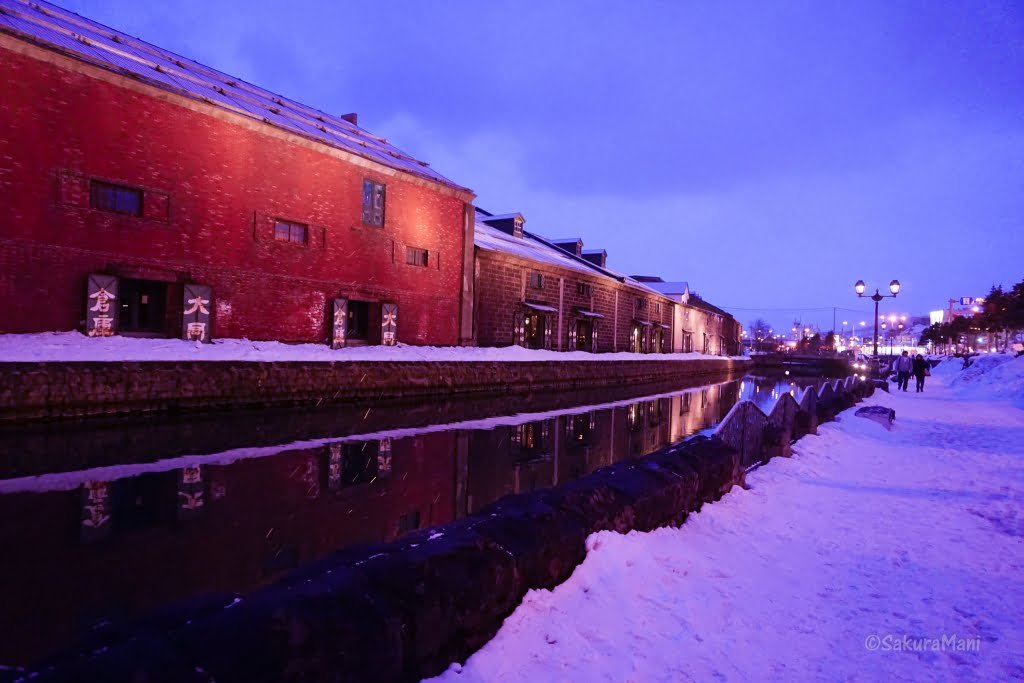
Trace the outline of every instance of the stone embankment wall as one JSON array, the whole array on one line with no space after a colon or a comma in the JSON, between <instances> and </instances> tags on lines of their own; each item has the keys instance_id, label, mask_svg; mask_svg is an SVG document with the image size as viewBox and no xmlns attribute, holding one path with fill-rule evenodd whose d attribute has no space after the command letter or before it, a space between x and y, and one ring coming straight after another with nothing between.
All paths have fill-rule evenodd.
<instances>
[{"instance_id":1,"label":"stone embankment wall","mask_svg":"<svg viewBox=\"0 0 1024 683\"><path fill-rule=\"evenodd\" d=\"M559 487L504 498L476 514L447 526L410 533L395 542L346 549L292 574L284 580L251 596L216 595L125 624L113 624L96 631L80 650L45 664L32 674L34 681L173 681L177 682L348 681L410 681L441 672L453 661L463 660L490 639L529 589L553 587L566 579L584 558L587 535L602 530L625 532L681 524L689 514L742 482L747 469L789 452L790 444L875 390L870 383L848 380L805 392L799 401L786 395L768 416L748 402L738 403L711 437L697 437L642 458L617 463Z\"/></svg>"},{"instance_id":2,"label":"stone embankment wall","mask_svg":"<svg viewBox=\"0 0 1024 683\"><path fill-rule=\"evenodd\" d=\"M542 391L585 390L718 375L746 370L750 361L722 358L680 360L517 362L138 362L0 363L0 422L170 411L191 411L233 407L251 407L281 405L320 405L336 402L481 394L521 394Z\"/></svg>"}]
</instances>

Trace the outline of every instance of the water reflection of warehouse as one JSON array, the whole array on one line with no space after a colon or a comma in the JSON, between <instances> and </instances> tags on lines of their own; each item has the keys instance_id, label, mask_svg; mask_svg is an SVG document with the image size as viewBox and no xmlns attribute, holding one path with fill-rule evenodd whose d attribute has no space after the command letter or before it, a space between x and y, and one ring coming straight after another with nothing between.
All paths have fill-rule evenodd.
<instances>
[{"instance_id":1,"label":"water reflection of warehouse","mask_svg":"<svg viewBox=\"0 0 1024 683\"><path fill-rule=\"evenodd\" d=\"M0 586L5 586L3 631L11 635L0 648L6 662L28 661L73 638L91 623L147 612L162 605L208 593L247 592L328 553L353 544L388 541L409 530L441 524L465 516L506 495L556 485L625 458L646 454L718 421L738 398L738 383L733 381L650 397L423 428L404 428L216 453L37 474L0 481L0 540L9 551L0 570Z\"/></svg>"}]
</instances>

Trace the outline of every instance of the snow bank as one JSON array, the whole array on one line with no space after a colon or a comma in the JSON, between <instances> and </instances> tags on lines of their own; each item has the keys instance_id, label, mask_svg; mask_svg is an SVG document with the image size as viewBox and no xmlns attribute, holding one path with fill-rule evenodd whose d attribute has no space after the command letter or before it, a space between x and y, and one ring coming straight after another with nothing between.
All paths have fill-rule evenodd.
<instances>
[{"instance_id":1,"label":"snow bank","mask_svg":"<svg viewBox=\"0 0 1024 683\"><path fill-rule=\"evenodd\" d=\"M922 394L878 392L866 402L895 408L898 422L891 432L849 413L795 444L793 459L779 458L748 476L749 490L737 489L689 518L680 528L622 535L604 531L588 538L586 559L566 582L551 591L532 591L505 622L499 633L464 665L453 665L436 680L448 683L563 681L750 681L787 680L944 681L1023 680L1024 568L1024 412L1005 403L962 400L940 380ZM1023 366L1005 361L990 368L990 378Z\"/></svg>"},{"instance_id":2,"label":"snow bank","mask_svg":"<svg viewBox=\"0 0 1024 683\"><path fill-rule=\"evenodd\" d=\"M1024 356L1016 358L1006 354L986 354L975 359L971 366L955 375L950 382L951 388L961 397L965 398L1006 400L1024 406Z\"/></svg>"},{"instance_id":3,"label":"snow bank","mask_svg":"<svg viewBox=\"0 0 1024 683\"><path fill-rule=\"evenodd\" d=\"M966 399L989 400L1006 400L1024 407L1024 357L1016 358L1009 354L982 354L972 358L970 367L963 369L963 358L948 358L939 363L932 371L932 382L937 381L948 384L957 397Z\"/></svg>"},{"instance_id":4,"label":"snow bank","mask_svg":"<svg viewBox=\"0 0 1024 683\"><path fill-rule=\"evenodd\" d=\"M211 345L177 339L152 339L117 336L92 339L76 331L30 334L0 334L0 362L89 361L385 361L395 362L450 361L475 362L582 361L667 360L726 358L696 353L678 354L660 354L564 352L528 349L518 346L497 348L481 347L371 346L333 350L324 344L290 344L273 341L251 341L247 339L216 339Z\"/></svg>"}]
</instances>

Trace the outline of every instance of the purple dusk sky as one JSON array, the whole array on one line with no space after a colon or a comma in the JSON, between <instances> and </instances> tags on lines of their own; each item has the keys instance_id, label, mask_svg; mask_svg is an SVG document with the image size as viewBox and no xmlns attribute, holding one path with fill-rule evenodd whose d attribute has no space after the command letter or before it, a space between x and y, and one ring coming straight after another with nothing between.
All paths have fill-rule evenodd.
<instances>
[{"instance_id":1,"label":"purple dusk sky","mask_svg":"<svg viewBox=\"0 0 1024 683\"><path fill-rule=\"evenodd\" d=\"M852 285L859 277L884 290L891 277L900 278L905 292L882 310L924 315L951 297L983 295L995 283L1010 284L1024 277L1024 6L1019 0L962 2L494 2L244 2L233 0L141 3L136 0L64 0L57 4L331 113L359 112L360 124L478 193L478 205L494 212L522 211L529 229L550 236L581 236L587 248L607 248L611 266L621 271L686 280L709 300L731 309L744 324L760 315L780 327L797 317L829 329L835 305L838 320L868 319L871 303L856 300Z\"/></svg>"}]
</instances>

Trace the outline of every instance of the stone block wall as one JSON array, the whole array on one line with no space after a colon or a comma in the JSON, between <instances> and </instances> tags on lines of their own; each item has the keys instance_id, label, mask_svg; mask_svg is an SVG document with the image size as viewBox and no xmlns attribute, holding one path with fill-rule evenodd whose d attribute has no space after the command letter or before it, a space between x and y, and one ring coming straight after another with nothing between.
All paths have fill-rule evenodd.
<instances>
[{"instance_id":1,"label":"stone block wall","mask_svg":"<svg viewBox=\"0 0 1024 683\"><path fill-rule=\"evenodd\" d=\"M722 359L692 360L529 362L153 362L0 363L0 422L106 415L202 410L246 406L307 405L397 397L403 398L604 388L628 384L651 383L740 371L747 367L749 361Z\"/></svg>"}]
</instances>

